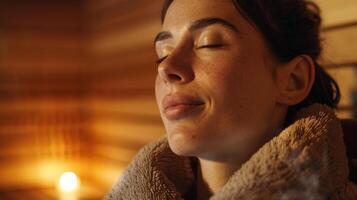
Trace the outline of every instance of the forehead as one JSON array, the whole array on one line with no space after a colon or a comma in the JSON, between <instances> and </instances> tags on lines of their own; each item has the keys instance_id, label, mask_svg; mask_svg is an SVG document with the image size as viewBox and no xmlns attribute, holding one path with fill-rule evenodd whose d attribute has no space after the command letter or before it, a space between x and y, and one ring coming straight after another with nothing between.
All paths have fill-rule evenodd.
<instances>
[{"instance_id":1,"label":"forehead","mask_svg":"<svg viewBox=\"0 0 357 200\"><path fill-rule=\"evenodd\" d=\"M182 28L195 21L204 18L210 18L214 17L221 18L230 22L236 24L242 23L242 17L236 8L231 0L174 0L167 11L165 19L162 28L165 30L169 30L173 31L177 28Z\"/></svg>"}]
</instances>

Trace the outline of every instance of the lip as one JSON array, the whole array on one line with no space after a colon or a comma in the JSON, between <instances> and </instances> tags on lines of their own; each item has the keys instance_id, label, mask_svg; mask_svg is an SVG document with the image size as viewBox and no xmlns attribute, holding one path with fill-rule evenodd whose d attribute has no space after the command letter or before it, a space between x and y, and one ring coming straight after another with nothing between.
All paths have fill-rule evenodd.
<instances>
[{"instance_id":1,"label":"lip","mask_svg":"<svg viewBox=\"0 0 357 200\"><path fill-rule=\"evenodd\" d=\"M183 118L188 116L189 115L194 113L193 111L197 110L197 108L202 106L205 103L199 98L194 96L176 93L174 94L166 95L162 102L162 105L164 109L165 116L170 120L175 120Z\"/></svg>"}]
</instances>

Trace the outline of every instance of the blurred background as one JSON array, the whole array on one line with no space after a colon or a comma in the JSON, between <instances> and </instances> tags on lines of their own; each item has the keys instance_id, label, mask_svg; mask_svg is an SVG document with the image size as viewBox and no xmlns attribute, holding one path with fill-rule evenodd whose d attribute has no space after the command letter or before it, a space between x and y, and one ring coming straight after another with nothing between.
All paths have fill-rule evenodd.
<instances>
[{"instance_id":1,"label":"blurred background","mask_svg":"<svg viewBox=\"0 0 357 200\"><path fill-rule=\"evenodd\" d=\"M0 0L0 6L0 199L101 199L140 148L146 144L164 135L164 130L154 98L154 81L156 73L155 54L153 46L153 38L160 29L160 12L162 0L102 0ZM322 8L324 22L322 32L325 51L320 61L326 69L338 82L342 90L342 99L338 112L340 118L352 118L357 116L357 0L315 0ZM72 173L62 176L64 172L74 172L77 178Z\"/></svg>"}]
</instances>

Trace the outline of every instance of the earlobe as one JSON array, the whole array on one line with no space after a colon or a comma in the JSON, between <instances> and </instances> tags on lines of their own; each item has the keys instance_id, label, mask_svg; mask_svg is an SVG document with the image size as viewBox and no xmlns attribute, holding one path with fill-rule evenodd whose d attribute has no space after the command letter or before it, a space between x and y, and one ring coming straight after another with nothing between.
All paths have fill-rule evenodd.
<instances>
[{"instance_id":1,"label":"earlobe","mask_svg":"<svg viewBox=\"0 0 357 200\"><path fill-rule=\"evenodd\" d=\"M295 105L299 103L305 99L309 94L315 79L315 64L313 60L310 56L304 55L296 57L288 63L285 64L277 69L276 76L277 79L278 93L277 99L278 103L291 106L291 105Z\"/></svg>"}]
</instances>

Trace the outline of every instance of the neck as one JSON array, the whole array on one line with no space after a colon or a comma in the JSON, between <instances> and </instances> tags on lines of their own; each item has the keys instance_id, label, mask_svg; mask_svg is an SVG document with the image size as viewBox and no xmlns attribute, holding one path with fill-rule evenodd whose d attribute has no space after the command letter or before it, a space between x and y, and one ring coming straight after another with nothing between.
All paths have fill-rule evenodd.
<instances>
[{"instance_id":1,"label":"neck","mask_svg":"<svg viewBox=\"0 0 357 200\"><path fill-rule=\"evenodd\" d=\"M257 142L255 144L251 144L251 148L238 151L242 153L241 155L231 156L230 157L235 159L218 160L209 160L201 158L198 158L199 163L198 167L197 180L197 200L207 200L211 196L218 192L228 181L229 179L242 165L244 163L264 144L279 133L280 133L282 129L278 128L270 134L267 134Z\"/></svg>"},{"instance_id":2,"label":"neck","mask_svg":"<svg viewBox=\"0 0 357 200\"><path fill-rule=\"evenodd\" d=\"M234 159L223 159L218 161L198 158L199 162L197 177L197 200L205 200L216 193L227 183L229 179L242 165L244 163L263 145L281 132L283 129L282 125L283 121L282 120L277 123L272 124L279 124L277 127L271 128L272 132L265 134L259 138L257 138L253 141L245 148L240 149L236 149L235 152L240 152L240 155L230 156L225 157Z\"/></svg>"},{"instance_id":3,"label":"neck","mask_svg":"<svg viewBox=\"0 0 357 200\"><path fill-rule=\"evenodd\" d=\"M242 165L239 163L210 161L210 160L199 159L199 163L197 179L197 200L204 200L209 199L209 197L216 193L226 184L228 180L233 174Z\"/></svg>"}]
</instances>

